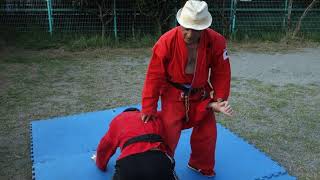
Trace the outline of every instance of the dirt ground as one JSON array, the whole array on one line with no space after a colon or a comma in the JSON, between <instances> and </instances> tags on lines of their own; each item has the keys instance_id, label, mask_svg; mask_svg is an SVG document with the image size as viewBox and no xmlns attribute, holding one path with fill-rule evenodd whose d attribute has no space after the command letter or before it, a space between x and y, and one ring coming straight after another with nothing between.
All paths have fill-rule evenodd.
<instances>
[{"instance_id":1,"label":"dirt ground","mask_svg":"<svg viewBox=\"0 0 320 180\"><path fill-rule=\"evenodd\" d=\"M28 50L12 48L7 48L0 51L0 119L0 179L31 179L31 171L29 125L30 120L53 118L53 117L101 110L119 106L140 103L141 90L150 55L150 49L91 49L78 52L70 52L62 49L44 50ZM319 111L320 107L320 47L312 47L270 52L245 50L241 48L230 52L232 69L232 92L230 101L237 113L235 117L231 119L218 115L218 121L263 151L286 168L290 174L304 180L320 180L320 115Z\"/></svg>"},{"instance_id":2,"label":"dirt ground","mask_svg":"<svg viewBox=\"0 0 320 180\"><path fill-rule=\"evenodd\" d=\"M306 48L288 52L279 52L270 54L246 52L236 52L231 55L232 63L232 73L234 77L242 77L247 79L251 79L253 78L263 82L278 85L295 84L299 84L303 85L313 83L320 84L320 49L316 48Z\"/></svg>"}]
</instances>

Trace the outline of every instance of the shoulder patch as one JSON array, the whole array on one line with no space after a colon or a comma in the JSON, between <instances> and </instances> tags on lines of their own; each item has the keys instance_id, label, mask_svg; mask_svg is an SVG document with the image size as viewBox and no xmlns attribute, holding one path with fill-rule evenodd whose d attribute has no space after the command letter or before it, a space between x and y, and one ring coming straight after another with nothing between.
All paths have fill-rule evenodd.
<instances>
[{"instance_id":1,"label":"shoulder patch","mask_svg":"<svg viewBox=\"0 0 320 180\"><path fill-rule=\"evenodd\" d=\"M226 48L225 50L224 48L223 57L224 61L225 60L229 59L228 53Z\"/></svg>"}]
</instances>

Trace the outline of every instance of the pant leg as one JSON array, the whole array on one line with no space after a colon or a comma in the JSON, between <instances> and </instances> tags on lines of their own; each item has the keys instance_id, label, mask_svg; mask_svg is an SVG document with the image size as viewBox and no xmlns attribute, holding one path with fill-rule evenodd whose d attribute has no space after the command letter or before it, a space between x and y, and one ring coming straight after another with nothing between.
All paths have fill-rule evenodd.
<instances>
[{"instance_id":1,"label":"pant leg","mask_svg":"<svg viewBox=\"0 0 320 180\"><path fill-rule=\"evenodd\" d=\"M193 128L193 129L190 140L191 146L191 154L189 162L192 165L197 168L205 170L212 170L214 169L215 161L215 153L217 134L217 130L215 118L213 115L209 115L199 124Z\"/></svg>"},{"instance_id":2,"label":"pant leg","mask_svg":"<svg viewBox=\"0 0 320 180\"><path fill-rule=\"evenodd\" d=\"M120 180L119 173L118 171L115 171L113 176L112 180Z\"/></svg>"},{"instance_id":3,"label":"pant leg","mask_svg":"<svg viewBox=\"0 0 320 180\"><path fill-rule=\"evenodd\" d=\"M159 151L148 151L142 153L131 155L117 161L116 166L116 172L114 176L114 180L131 180L135 179L140 180L177 180L174 171L174 166L170 159L163 152Z\"/></svg>"},{"instance_id":4,"label":"pant leg","mask_svg":"<svg viewBox=\"0 0 320 180\"><path fill-rule=\"evenodd\" d=\"M169 101L165 99L162 99L161 104L162 104L161 113L163 123L164 131L164 139L165 143L169 146L170 152L168 152L169 155L173 157L175 152L176 147L178 143L180 137L183 124L183 120L185 116L185 108L183 102L175 101Z\"/></svg>"}]
</instances>

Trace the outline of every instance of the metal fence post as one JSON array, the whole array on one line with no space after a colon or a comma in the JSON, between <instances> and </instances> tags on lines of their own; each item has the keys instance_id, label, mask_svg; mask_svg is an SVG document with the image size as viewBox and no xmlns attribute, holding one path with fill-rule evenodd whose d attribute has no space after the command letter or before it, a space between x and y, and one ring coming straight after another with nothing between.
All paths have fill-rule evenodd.
<instances>
[{"instance_id":1,"label":"metal fence post","mask_svg":"<svg viewBox=\"0 0 320 180\"><path fill-rule=\"evenodd\" d=\"M116 41L118 39L117 32L117 24L116 9L116 0L114 0L113 3L114 17L114 34Z\"/></svg>"},{"instance_id":2,"label":"metal fence post","mask_svg":"<svg viewBox=\"0 0 320 180\"><path fill-rule=\"evenodd\" d=\"M52 4L51 0L46 0L47 2L47 6L48 20L49 30L48 30L50 34L51 36L53 32L53 25L52 10Z\"/></svg>"},{"instance_id":3,"label":"metal fence post","mask_svg":"<svg viewBox=\"0 0 320 180\"><path fill-rule=\"evenodd\" d=\"M287 13L288 9L288 0L285 0L284 16L283 23L283 29L285 29L287 16L288 16L288 11Z\"/></svg>"},{"instance_id":4,"label":"metal fence post","mask_svg":"<svg viewBox=\"0 0 320 180\"><path fill-rule=\"evenodd\" d=\"M230 34L234 33L235 29L236 19L236 8L237 0L231 0L231 5L230 12L231 10L230 15L230 23L231 21L230 25L230 29L229 27Z\"/></svg>"}]
</instances>

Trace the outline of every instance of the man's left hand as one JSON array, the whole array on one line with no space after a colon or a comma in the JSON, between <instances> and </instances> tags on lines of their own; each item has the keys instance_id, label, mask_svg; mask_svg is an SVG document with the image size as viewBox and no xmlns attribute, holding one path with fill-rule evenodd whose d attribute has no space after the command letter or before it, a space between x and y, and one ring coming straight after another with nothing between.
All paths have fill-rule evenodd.
<instances>
[{"instance_id":1,"label":"man's left hand","mask_svg":"<svg viewBox=\"0 0 320 180\"><path fill-rule=\"evenodd\" d=\"M96 154L93 154L91 157L91 158L95 163L96 161Z\"/></svg>"},{"instance_id":2,"label":"man's left hand","mask_svg":"<svg viewBox=\"0 0 320 180\"><path fill-rule=\"evenodd\" d=\"M232 117L234 115L234 111L233 110L229 104L228 101L223 101L221 102L215 102L209 103L208 107L212 108L212 110L216 112L220 112L230 117Z\"/></svg>"}]
</instances>

